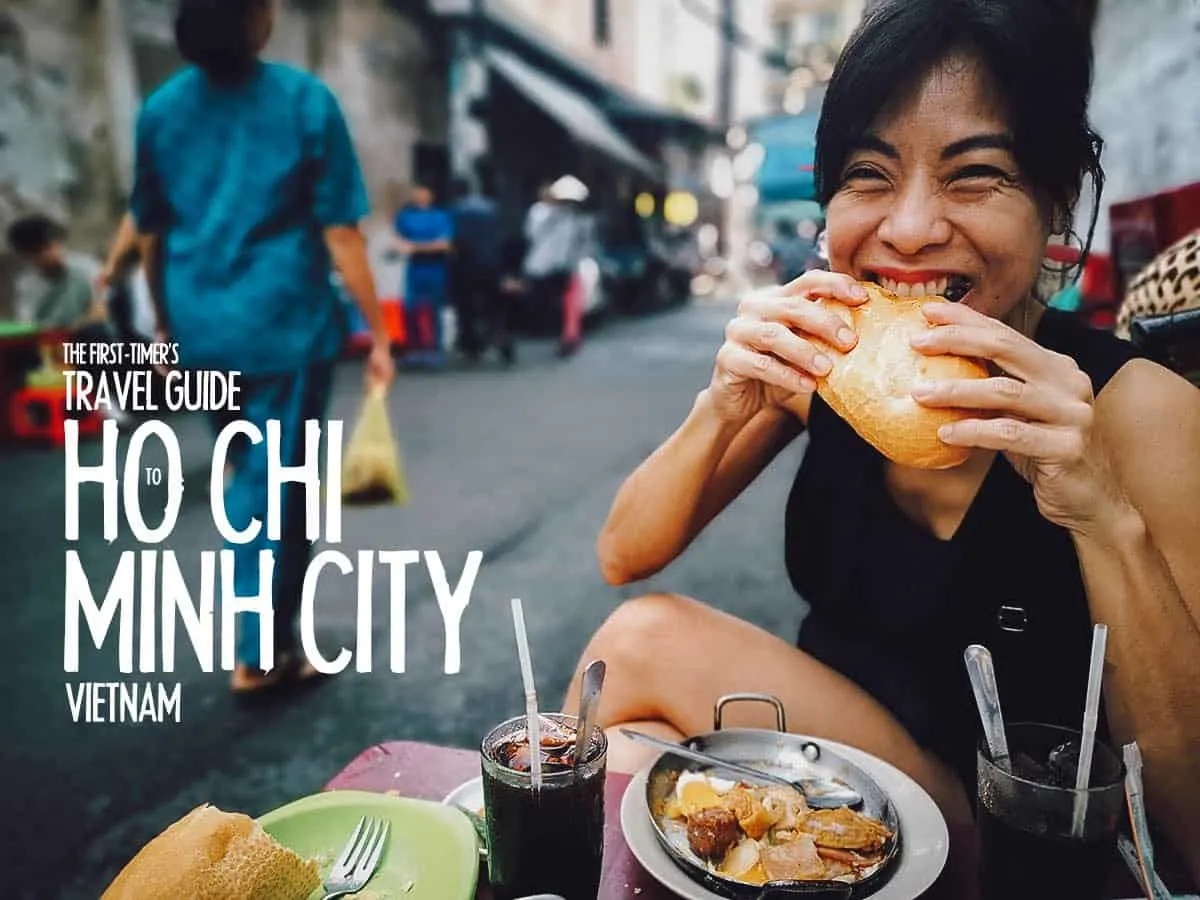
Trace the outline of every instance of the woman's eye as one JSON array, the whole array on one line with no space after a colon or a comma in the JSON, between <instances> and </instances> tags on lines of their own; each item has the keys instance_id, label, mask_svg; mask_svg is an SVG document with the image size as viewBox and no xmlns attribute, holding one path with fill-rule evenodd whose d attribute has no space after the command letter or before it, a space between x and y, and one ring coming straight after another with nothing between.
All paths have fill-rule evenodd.
<instances>
[{"instance_id":1,"label":"woman's eye","mask_svg":"<svg viewBox=\"0 0 1200 900\"><path fill-rule=\"evenodd\" d=\"M971 165L958 170L953 176L953 180L958 182L965 181L978 181L982 180L1010 182L1012 180L1006 172L996 167L985 165Z\"/></svg>"},{"instance_id":2,"label":"woman's eye","mask_svg":"<svg viewBox=\"0 0 1200 900\"><path fill-rule=\"evenodd\" d=\"M864 166L860 166L849 169L844 176L843 180L847 182L857 180L881 180L884 176L877 170Z\"/></svg>"}]
</instances>

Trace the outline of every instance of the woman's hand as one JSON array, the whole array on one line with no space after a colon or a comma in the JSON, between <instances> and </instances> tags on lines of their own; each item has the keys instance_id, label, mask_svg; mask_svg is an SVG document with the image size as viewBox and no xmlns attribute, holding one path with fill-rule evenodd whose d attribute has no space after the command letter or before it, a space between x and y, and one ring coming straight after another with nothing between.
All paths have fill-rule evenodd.
<instances>
[{"instance_id":1,"label":"woman's hand","mask_svg":"<svg viewBox=\"0 0 1200 900\"><path fill-rule=\"evenodd\" d=\"M846 352L853 347L858 338L839 316L812 300L825 297L854 307L866 301L867 294L850 276L814 270L783 286L754 294L741 301L737 316L726 326L726 341L718 352L709 392L715 412L725 421L744 423L766 406L784 404L797 393L812 393L817 379L829 374L833 363L805 335L812 336Z\"/></svg>"},{"instance_id":2,"label":"woman's hand","mask_svg":"<svg viewBox=\"0 0 1200 900\"><path fill-rule=\"evenodd\" d=\"M386 390L394 379L395 373L395 364L392 356L389 336L384 336L373 340L372 348L367 360L365 376L368 390L376 387Z\"/></svg>"},{"instance_id":3,"label":"woman's hand","mask_svg":"<svg viewBox=\"0 0 1200 900\"><path fill-rule=\"evenodd\" d=\"M949 354L988 360L1002 373L986 379L953 379L923 384L913 390L913 397L924 406L976 410L980 416L941 427L939 437L950 445L1002 451L1020 474L1032 484L1040 512L1048 520L1076 532L1087 532L1121 506L1120 495L1101 447L1093 435L1094 405L1093 384L1072 358L1047 349L1002 322L960 304L927 304L922 311L934 328L912 337L913 348L928 355Z\"/></svg>"}]
</instances>

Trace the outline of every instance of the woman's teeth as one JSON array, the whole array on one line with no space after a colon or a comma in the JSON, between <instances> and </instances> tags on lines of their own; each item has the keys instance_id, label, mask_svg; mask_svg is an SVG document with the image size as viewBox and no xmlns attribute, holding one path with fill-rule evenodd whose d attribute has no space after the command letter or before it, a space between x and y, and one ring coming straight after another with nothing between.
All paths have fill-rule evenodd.
<instances>
[{"instance_id":1,"label":"woman's teeth","mask_svg":"<svg viewBox=\"0 0 1200 900\"><path fill-rule=\"evenodd\" d=\"M969 278L957 274L917 283L900 282L890 278L871 274L869 278L886 290L903 297L941 296L953 302L960 302L971 290L972 284Z\"/></svg>"},{"instance_id":2,"label":"woman's teeth","mask_svg":"<svg viewBox=\"0 0 1200 900\"><path fill-rule=\"evenodd\" d=\"M949 279L945 277L929 281L913 283L900 282L884 277L879 277L879 285L885 289L902 297L945 296L948 286Z\"/></svg>"}]
</instances>

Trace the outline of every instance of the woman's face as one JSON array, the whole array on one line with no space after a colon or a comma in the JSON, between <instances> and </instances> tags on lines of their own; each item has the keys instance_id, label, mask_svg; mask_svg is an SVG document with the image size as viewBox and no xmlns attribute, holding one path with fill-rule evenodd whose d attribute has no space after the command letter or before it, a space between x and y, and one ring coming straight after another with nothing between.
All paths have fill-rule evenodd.
<instances>
[{"instance_id":1,"label":"woman's face","mask_svg":"<svg viewBox=\"0 0 1200 900\"><path fill-rule=\"evenodd\" d=\"M1004 114L977 67L966 59L951 59L935 69L910 96L886 109L845 163L837 192L829 203L827 217L831 269L880 284L903 295L941 294L997 318L1006 318L1028 295L1037 278L1049 232L1047 218L1017 166Z\"/></svg>"}]
</instances>

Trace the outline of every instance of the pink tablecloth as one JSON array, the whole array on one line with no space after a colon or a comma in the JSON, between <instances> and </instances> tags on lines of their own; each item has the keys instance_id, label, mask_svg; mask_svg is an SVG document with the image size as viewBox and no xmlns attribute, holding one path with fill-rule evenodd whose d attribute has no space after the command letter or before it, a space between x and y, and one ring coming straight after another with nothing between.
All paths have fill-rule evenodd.
<instances>
[{"instance_id":1,"label":"pink tablecloth","mask_svg":"<svg viewBox=\"0 0 1200 900\"><path fill-rule=\"evenodd\" d=\"M413 742L391 742L365 750L325 786L327 790L348 789L381 792L393 790L404 796L438 801L460 784L480 774L478 755L472 752ZM609 773L606 784L606 830L603 878L599 898L603 900L635 897L639 900L670 900L674 895L660 885L641 867L625 842L619 822L620 803L630 778L623 774ZM926 900L978 900L978 887L975 875L975 848L973 830L953 835L951 861L935 888L925 894ZM485 877L481 877L478 898L490 898Z\"/></svg>"}]
</instances>

